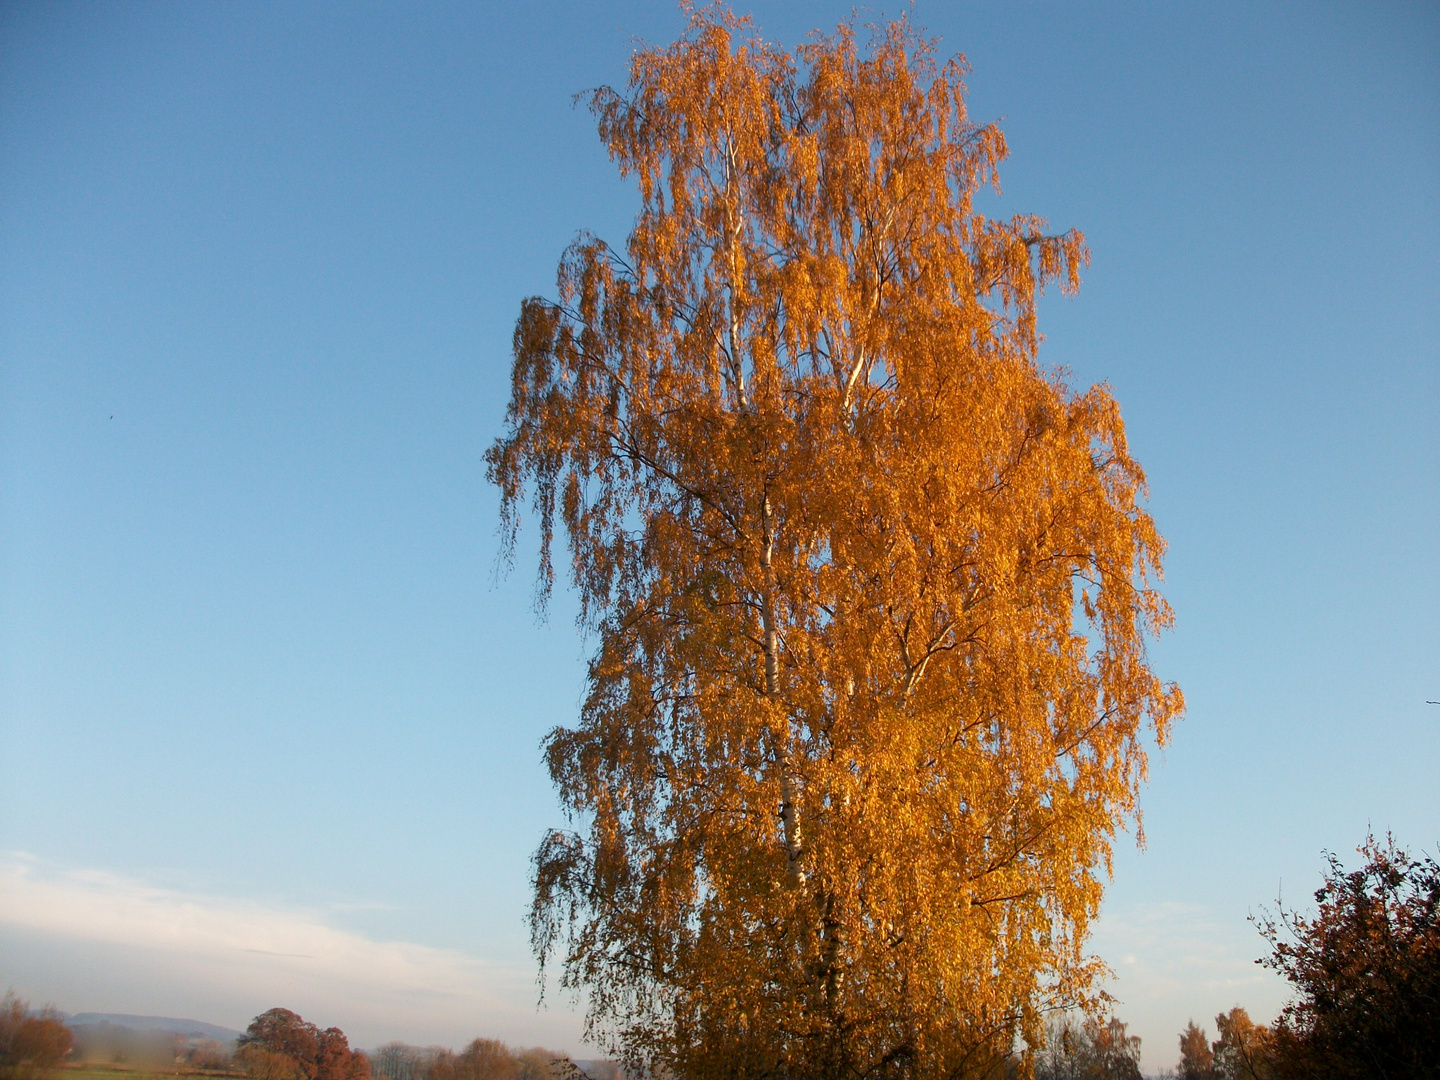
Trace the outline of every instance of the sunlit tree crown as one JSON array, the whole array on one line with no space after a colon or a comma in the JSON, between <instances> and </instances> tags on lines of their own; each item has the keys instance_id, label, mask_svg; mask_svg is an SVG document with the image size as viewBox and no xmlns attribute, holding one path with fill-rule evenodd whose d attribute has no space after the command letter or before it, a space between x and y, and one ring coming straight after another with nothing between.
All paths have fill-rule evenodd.
<instances>
[{"instance_id":1,"label":"sunlit tree crown","mask_svg":"<svg viewBox=\"0 0 1440 1080\"><path fill-rule=\"evenodd\" d=\"M988 1076L1024 1040L1039 1043L1047 1007L1092 1001L1098 965L1082 952L1117 827L1135 815L1146 725L1162 743L1182 697L1151 671L1144 645L1171 617L1153 586L1163 553L1115 401L1103 387L1077 394L1037 361L1036 298L1048 283L1073 291L1088 254L1078 232L1052 235L1037 217L990 220L973 203L1007 152L1000 131L967 116L961 58L944 62L904 19L879 28L864 48L850 24L788 53L759 40L744 19L707 7L674 45L637 52L626 91L591 95L602 139L642 200L625 249L582 235L562 259L555 298L526 300L516 330L508 433L488 453L511 543L527 501L540 522L542 591L550 587L552 531L562 527L585 620L598 640L579 724L550 734L546 758L575 830L551 833L538 852L532 930L541 962L559 958L564 985L585 991L591 1033L630 1061L690 1077Z\"/></svg>"}]
</instances>

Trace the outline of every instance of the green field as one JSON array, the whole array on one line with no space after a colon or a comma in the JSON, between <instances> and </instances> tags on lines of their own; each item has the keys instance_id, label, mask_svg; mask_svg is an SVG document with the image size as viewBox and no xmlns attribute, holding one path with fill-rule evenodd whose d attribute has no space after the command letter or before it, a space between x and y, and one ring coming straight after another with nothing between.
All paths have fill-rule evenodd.
<instances>
[{"instance_id":1,"label":"green field","mask_svg":"<svg viewBox=\"0 0 1440 1080\"><path fill-rule=\"evenodd\" d=\"M182 1067L164 1068L149 1064L106 1064L91 1062L65 1064L55 1075L55 1080L178 1080L189 1077L207 1079L242 1076L242 1073L211 1070L200 1070Z\"/></svg>"}]
</instances>

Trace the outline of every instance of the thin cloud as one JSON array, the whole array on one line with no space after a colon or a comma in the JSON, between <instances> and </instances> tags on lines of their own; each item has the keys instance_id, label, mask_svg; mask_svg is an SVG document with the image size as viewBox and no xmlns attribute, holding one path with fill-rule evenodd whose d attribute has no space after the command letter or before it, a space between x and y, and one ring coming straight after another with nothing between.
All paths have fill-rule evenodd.
<instances>
[{"instance_id":1,"label":"thin cloud","mask_svg":"<svg viewBox=\"0 0 1440 1080\"><path fill-rule=\"evenodd\" d=\"M193 1015L203 1006L216 1012L195 1018L240 1025L262 1009L282 1003L322 1022L340 1024L360 1046L395 1039L458 1044L478 1034L578 1051L579 1021L566 1010L535 1011L536 992L531 970L486 963L460 952L404 942L378 941L332 924L323 913L159 887L135 879L94 870L54 868L24 855L0 855L0 950L15 988L66 1007L138 1012L127 1005L143 998L151 1009L172 1000L171 1015Z\"/></svg>"},{"instance_id":2,"label":"thin cloud","mask_svg":"<svg viewBox=\"0 0 1440 1080\"><path fill-rule=\"evenodd\" d=\"M1188 1019L1213 1030L1213 1016L1240 1004L1257 1023L1270 1023L1287 997L1287 983L1254 961L1265 948L1257 933L1249 951L1240 946L1233 929L1207 908L1193 903L1163 902L1133 905L1106 911L1095 927L1089 949L1108 960L1115 974L1107 989L1118 999L1116 1014L1129 1025L1130 1033L1141 1035L1144 1065L1148 1070L1172 1065L1178 1055L1178 1034ZM1203 1014L1189 1015L1197 999L1205 1002Z\"/></svg>"}]
</instances>

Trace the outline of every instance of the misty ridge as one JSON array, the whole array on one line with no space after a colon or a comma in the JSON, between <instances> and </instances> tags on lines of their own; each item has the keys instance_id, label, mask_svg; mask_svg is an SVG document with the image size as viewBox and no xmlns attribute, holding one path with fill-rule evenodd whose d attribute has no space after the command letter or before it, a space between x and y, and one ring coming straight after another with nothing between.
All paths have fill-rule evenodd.
<instances>
[{"instance_id":1,"label":"misty ridge","mask_svg":"<svg viewBox=\"0 0 1440 1080\"><path fill-rule=\"evenodd\" d=\"M181 1061L196 1068L225 1069L242 1033L224 1026L191 1019L108 1013L78 1013L64 1019L74 1038L73 1060L83 1062L125 1063L162 1067Z\"/></svg>"}]
</instances>

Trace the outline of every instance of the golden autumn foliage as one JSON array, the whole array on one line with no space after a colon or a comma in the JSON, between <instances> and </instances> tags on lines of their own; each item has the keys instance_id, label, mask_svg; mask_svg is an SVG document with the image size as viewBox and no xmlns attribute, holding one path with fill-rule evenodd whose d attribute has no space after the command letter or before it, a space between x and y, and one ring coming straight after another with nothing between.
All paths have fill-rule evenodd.
<instances>
[{"instance_id":1,"label":"golden autumn foliage","mask_svg":"<svg viewBox=\"0 0 1440 1080\"><path fill-rule=\"evenodd\" d=\"M550 833L537 853L532 938L542 963L559 958L564 986L585 991L591 1034L630 1063L685 1077L984 1076L999 1068L1019 1039L1039 1044L1048 1007L1092 1000L1099 966L1082 952L1117 827L1135 814L1146 725L1162 743L1182 697L1151 673L1144 642L1171 619L1153 587L1164 545L1143 507L1144 474L1128 453L1118 406L1102 387L1078 394L1038 364L1035 303L1046 283L1074 290L1087 253L1080 234L1048 235L1040 218L986 219L972 203L1007 152L1001 132L967 118L960 58L943 63L904 20L882 27L867 50L848 24L787 54L753 36L747 21L715 8L697 11L675 45L637 51L625 95L603 88L590 100L613 160L639 187L642 208L624 251L583 235L562 259L556 299L525 300L516 330L508 430L487 455L511 545L527 495L541 523L541 591L548 590L557 513L585 621L598 639L579 725L549 735L546 758L576 830Z\"/></svg>"},{"instance_id":2,"label":"golden autumn foliage","mask_svg":"<svg viewBox=\"0 0 1440 1080\"><path fill-rule=\"evenodd\" d=\"M275 1007L255 1017L239 1040L237 1058L253 1080L371 1080L370 1065L364 1054L351 1049L343 1030L333 1027L322 1030L289 1009Z\"/></svg>"},{"instance_id":3,"label":"golden autumn foliage","mask_svg":"<svg viewBox=\"0 0 1440 1080\"><path fill-rule=\"evenodd\" d=\"M73 1035L56 1009L48 1006L37 1012L32 1012L27 1002L9 990L0 1001L0 1080L44 1080L56 1072L71 1053L74 1043Z\"/></svg>"},{"instance_id":4,"label":"golden autumn foliage","mask_svg":"<svg viewBox=\"0 0 1440 1080\"><path fill-rule=\"evenodd\" d=\"M1440 866L1434 857L1411 858L1388 834L1383 842L1372 835L1357 850L1365 864L1348 872L1335 854L1327 852L1323 886L1315 892L1316 914L1310 918L1283 908L1255 920L1274 951L1261 962L1290 981L1293 995L1271 1030L1256 1040L1259 1060L1269 1056L1274 1075L1286 1080L1351 1080L1405 1077L1440 1080Z\"/></svg>"}]
</instances>

